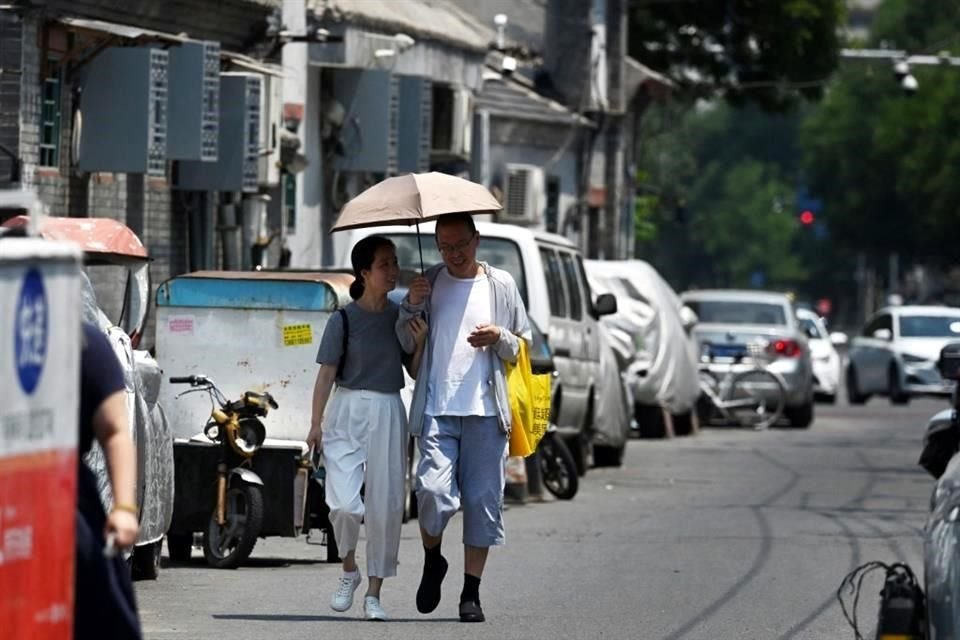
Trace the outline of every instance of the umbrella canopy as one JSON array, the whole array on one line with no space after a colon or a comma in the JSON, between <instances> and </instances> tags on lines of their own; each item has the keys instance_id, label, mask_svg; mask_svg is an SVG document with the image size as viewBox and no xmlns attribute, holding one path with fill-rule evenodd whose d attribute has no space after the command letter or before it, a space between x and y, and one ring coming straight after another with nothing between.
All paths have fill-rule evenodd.
<instances>
[{"instance_id":1,"label":"umbrella canopy","mask_svg":"<svg viewBox=\"0 0 960 640\"><path fill-rule=\"evenodd\" d=\"M330 231L337 231L371 226L390 225L410 225L433 219L448 213L490 213L501 210L502 206L484 186L471 181L444 173L432 172L419 174L409 174L388 178L369 188L348 202L343 208L336 223Z\"/></svg>"}]
</instances>

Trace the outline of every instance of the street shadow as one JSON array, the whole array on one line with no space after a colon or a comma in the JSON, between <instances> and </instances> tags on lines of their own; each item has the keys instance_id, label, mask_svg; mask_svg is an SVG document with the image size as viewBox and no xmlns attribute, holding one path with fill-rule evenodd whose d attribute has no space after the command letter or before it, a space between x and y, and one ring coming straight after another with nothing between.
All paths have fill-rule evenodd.
<instances>
[{"instance_id":1,"label":"street shadow","mask_svg":"<svg viewBox=\"0 0 960 640\"><path fill-rule=\"evenodd\" d=\"M279 568L295 566L308 566L332 564L320 559L306 559L302 558L298 559L276 558L249 558L239 567L245 569L270 568ZM168 569L208 567L208 566L201 554L187 561L177 562L172 561L165 557L161 558L161 568Z\"/></svg>"},{"instance_id":2,"label":"street shadow","mask_svg":"<svg viewBox=\"0 0 960 640\"><path fill-rule=\"evenodd\" d=\"M233 620L257 622L360 622L368 624L367 620L361 617L357 617L326 615L282 614L213 614L212 618L220 620ZM449 623L454 622L459 623L459 618L431 618L424 617L420 618L390 618L388 623Z\"/></svg>"}]
</instances>

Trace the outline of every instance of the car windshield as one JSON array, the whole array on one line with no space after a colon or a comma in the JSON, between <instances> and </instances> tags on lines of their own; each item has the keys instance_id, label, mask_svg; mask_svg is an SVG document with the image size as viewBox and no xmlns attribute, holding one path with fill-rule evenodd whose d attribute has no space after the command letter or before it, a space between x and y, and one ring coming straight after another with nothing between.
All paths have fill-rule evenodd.
<instances>
[{"instance_id":1,"label":"car windshield","mask_svg":"<svg viewBox=\"0 0 960 640\"><path fill-rule=\"evenodd\" d=\"M801 330L809 337L815 339L822 339L823 336L817 324L813 319L805 317L801 317L798 319Z\"/></svg>"},{"instance_id":2,"label":"car windshield","mask_svg":"<svg viewBox=\"0 0 960 640\"><path fill-rule=\"evenodd\" d=\"M713 300L689 300L685 303L697 314L699 322L706 323L735 324L749 324L787 326L787 320L784 306L776 304L745 301Z\"/></svg>"},{"instance_id":3,"label":"car windshield","mask_svg":"<svg viewBox=\"0 0 960 640\"><path fill-rule=\"evenodd\" d=\"M481 237L477 253L477 259L486 262L511 274L515 280L525 305L529 306L527 291L522 262L518 245L514 241L500 238ZM399 266L401 270L401 286L407 287L411 278L420 273L420 250L415 234L382 234L395 243ZM429 234L423 234L421 238L423 261L424 268L440 263L442 259L433 237Z\"/></svg>"},{"instance_id":4,"label":"car windshield","mask_svg":"<svg viewBox=\"0 0 960 640\"><path fill-rule=\"evenodd\" d=\"M956 316L901 316L899 320L901 337L935 337L960 338L960 315Z\"/></svg>"}]
</instances>

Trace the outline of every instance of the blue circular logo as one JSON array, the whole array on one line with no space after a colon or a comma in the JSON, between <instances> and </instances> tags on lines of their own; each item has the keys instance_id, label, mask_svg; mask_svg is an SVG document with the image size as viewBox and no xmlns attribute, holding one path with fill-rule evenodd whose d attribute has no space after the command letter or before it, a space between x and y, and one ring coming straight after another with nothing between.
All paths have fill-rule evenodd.
<instances>
[{"instance_id":1,"label":"blue circular logo","mask_svg":"<svg viewBox=\"0 0 960 640\"><path fill-rule=\"evenodd\" d=\"M25 275L15 310L14 335L16 366L20 385L28 395L33 393L38 385L47 353L49 321L49 313L42 276L37 269L33 267Z\"/></svg>"}]
</instances>

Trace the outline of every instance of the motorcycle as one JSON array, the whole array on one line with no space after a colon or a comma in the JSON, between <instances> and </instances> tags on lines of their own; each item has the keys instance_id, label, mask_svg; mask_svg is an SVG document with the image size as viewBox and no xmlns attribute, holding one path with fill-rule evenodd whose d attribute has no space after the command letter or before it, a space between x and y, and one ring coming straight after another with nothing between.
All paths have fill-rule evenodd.
<instances>
[{"instance_id":1,"label":"motorcycle","mask_svg":"<svg viewBox=\"0 0 960 640\"><path fill-rule=\"evenodd\" d=\"M557 426L551 423L539 444L536 453L539 464L542 483L556 498L563 500L570 500L575 496L578 490L578 476L575 462L572 454L563 439L558 432Z\"/></svg>"},{"instance_id":2,"label":"motorcycle","mask_svg":"<svg viewBox=\"0 0 960 640\"><path fill-rule=\"evenodd\" d=\"M548 374L552 376L551 391L553 395L551 406L551 414L547 431L538 444L535 455L542 484L558 499L569 500L575 496L578 490L578 473L573 455L560 433L556 424L556 413L559 402L557 381L559 374L555 366L552 351L545 336L531 317L529 318L532 334L532 347L530 353L532 372L536 374Z\"/></svg>"},{"instance_id":3,"label":"motorcycle","mask_svg":"<svg viewBox=\"0 0 960 640\"><path fill-rule=\"evenodd\" d=\"M217 446L216 474L214 502L207 527L203 532L203 552L208 565L217 568L236 568L249 557L261 532L264 517L263 480L251 467L254 456L266 440L266 430L260 419L266 417L270 409L277 409L278 405L270 393L246 391L239 400L229 401L211 379L201 375L169 378L171 384L189 384L192 388L181 393L177 397L196 392L207 392L211 401L210 419L203 428L203 436ZM192 536L169 536L168 543L172 555L189 555ZM186 550L173 548L186 545Z\"/></svg>"}]
</instances>

